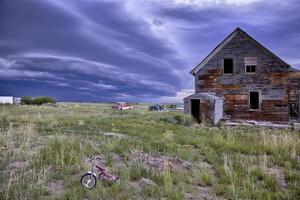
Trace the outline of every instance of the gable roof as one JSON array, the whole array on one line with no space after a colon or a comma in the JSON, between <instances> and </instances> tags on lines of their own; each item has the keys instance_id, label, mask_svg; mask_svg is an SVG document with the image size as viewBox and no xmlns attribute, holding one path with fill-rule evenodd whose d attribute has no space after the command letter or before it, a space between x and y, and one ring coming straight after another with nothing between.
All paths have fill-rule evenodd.
<instances>
[{"instance_id":1,"label":"gable roof","mask_svg":"<svg viewBox=\"0 0 300 200\"><path fill-rule=\"evenodd\" d=\"M251 42L259 48L263 50L263 51L279 61L282 65L286 67L290 67L290 65L285 62L284 61L269 50L253 38L240 28L238 26L234 31L225 38L213 51L209 53L209 55L196 66L190 73L193 75L194 75L214 56L229 42L238 34L236 33L240 33L250 40Z\"/></svg>"}]
</instances>

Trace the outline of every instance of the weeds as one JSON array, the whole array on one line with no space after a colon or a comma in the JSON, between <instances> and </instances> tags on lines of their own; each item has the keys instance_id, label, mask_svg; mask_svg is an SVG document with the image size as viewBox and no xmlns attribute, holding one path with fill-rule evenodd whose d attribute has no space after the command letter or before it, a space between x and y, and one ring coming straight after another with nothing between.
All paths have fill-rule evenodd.
<instances>
[{"instance_id":1,"label":"weeds","mask_svg":"<svg viewBox=\"0 0 300 200\"><path fill-rule=\"evenodd\" d=\"M60 104L56 107L42 106L0 106L0 199L183 199L189 196L197 198L203 192L210 198L218 197L228 199L299 199L300 195L300 139L299 133L287 130L278 130L244 127L210 127L206 125L197 125L191 117L180 113L152 113L147 111L147 105L137 105L135 109L128 111L119 111L111 110L109 104ZM98 182L96 188L88 191L82 188L79 181L81 175L91 167L84 161L87 155L101 155L111 171L121 177L121 184L109 186ZM154 159L172 158L171 164L158 169L150 169L144 158L134 160L134 151L143 152ZM131 185L143 178L149 179L156 184L135 187ZM190 168L170 168L178 161L191 163ZM57 183L63 185L60 193L51 192L49 185ZM115 137L104 133L119 133L123 137ZM118 161L114 160L114 156L123 157ZM199 186L204 190L199 192Z\"/></svg>"}]
</instances>

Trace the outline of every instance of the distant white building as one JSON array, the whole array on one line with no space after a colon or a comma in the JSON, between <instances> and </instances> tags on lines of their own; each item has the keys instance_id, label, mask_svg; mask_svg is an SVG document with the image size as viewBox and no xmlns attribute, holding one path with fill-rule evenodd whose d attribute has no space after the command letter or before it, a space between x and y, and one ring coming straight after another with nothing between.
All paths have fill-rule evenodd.
<instances>
[{"instance_id":1,"label":"distant white building","mask_svg":"<svg viewBox=\"0 0 300 200\"><path fill-rule=\"evenodd\" d=\"M0 104L12 104L15 102L13 100L13 96L0 96Z\"/></svg>"},{"instance_id":2,"label":"distant white building","mask_svg":"<svg viewBox=\"0 0 300 200\"><path fill-rule=\"evenodd\" d=\"M20 99L19 97L7 96L0 96L0 104L18 104L20 103Z\"/></svg>"},{"instance_id":3,"label":"distant white building","mask_svg":"<svg viewBox=\"0 0 300 200\"><path fill-rule=\"evenodd\" d=\"M20 104L21 100L21 98L19 97L14 97L14 104Z\"/></svg>"}]
</instances>

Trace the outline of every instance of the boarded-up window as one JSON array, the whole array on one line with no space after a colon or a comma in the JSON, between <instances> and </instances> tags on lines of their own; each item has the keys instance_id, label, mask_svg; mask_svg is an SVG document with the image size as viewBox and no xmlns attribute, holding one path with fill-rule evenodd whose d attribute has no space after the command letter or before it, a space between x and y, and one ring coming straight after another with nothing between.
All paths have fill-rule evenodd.
<instances>
[{"instance_id":1,"label":"boarded-up window","mask_svg":"<svg viewBox=\"0 0 300 200\"><path fill-rule=\"evenodd\" d=\"M224 70L224 74L232 74L233 72L233 59L231 58L228 58L224 59L224 64L223 62Z\"/></svg>"},{"instance_id":2,"label":"boarded-up window","mask_svg":"<svg viewBox=\"0 0 300 200\"><path fill-rule=\"evenodd\" d=\"M250 101L249 103L250 109L259 109L259 93L257 92L250 92Z\"/></svg>"},{"instance_id":3,"label":"boarded-up window","mask_svg":"<svg viewBox=\"0 0 300 200\"><path fill-rule=\"evenodd\" d=\"M257 57L245 57L244 59L244 63L246 70L245 68L246 73L255 73L256 71L257 61Z\"/></svg>"}]
</instances>

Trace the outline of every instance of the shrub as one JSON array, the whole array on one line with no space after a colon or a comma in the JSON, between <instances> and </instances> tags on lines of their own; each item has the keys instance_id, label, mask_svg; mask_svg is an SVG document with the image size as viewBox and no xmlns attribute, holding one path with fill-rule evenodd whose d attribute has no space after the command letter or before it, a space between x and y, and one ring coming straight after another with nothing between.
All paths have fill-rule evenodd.
<instances>
[{"instance_id":1,"label":"shrub","mask_svg":"<svg viewBox=\"0 0 300 200\"><path fill-rule=\"evenodd\" d=\"M48 103L52 104L56 103L56 100L50 97L40 97L34 98L27 96L25 96L21 98L21 104L26 105L40 105Z\"/></svg>"},{"instance_id":2,"label":"shrub","mask_svg":"<svg viewBox=\"0 0 300 200\"><path fill-rule=\"evenodd\" d=\"M203 172L200 176L201 182L203 185L208 186L212 186L212 181L213 183L212 177L209 173L205 172Z\"/></svg>"},{"instance_id":3,"label":"shrub","mask_svg":"<svg viewBox=\"0 0 300 200\"><path fill-rule=\"evenodd\" d=\"M28 96L25 96L21 98L20 103L24 105L29 105L33 104L33 99L32 98Z\"/></svg>"},{"instance_id":4,"label":"shrub","mask_svg":"<svg viewBox=\"0 0 300 200\"><path fill-rule=\"evenodd\" d=\"M34 105L41 105L47 103L53 104L56 103L56 100L50 97L38 97L34 99L33 102Z\"/></svg>"}]
</instances>

